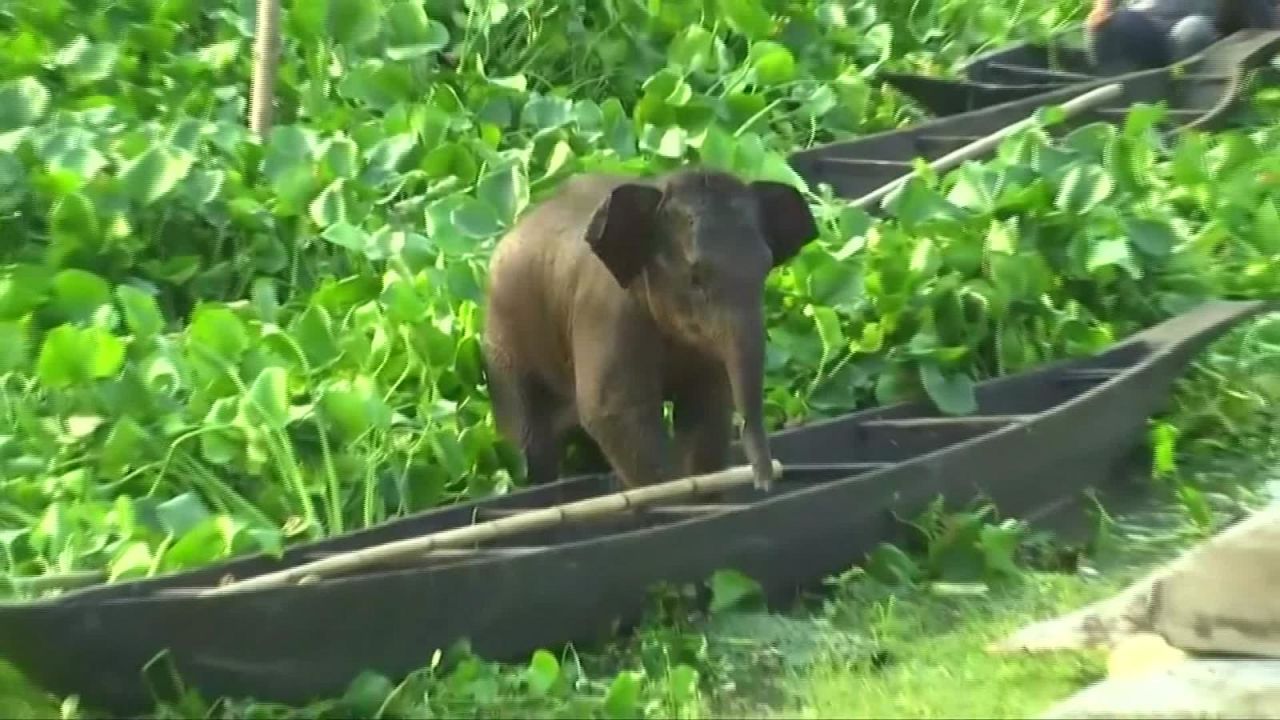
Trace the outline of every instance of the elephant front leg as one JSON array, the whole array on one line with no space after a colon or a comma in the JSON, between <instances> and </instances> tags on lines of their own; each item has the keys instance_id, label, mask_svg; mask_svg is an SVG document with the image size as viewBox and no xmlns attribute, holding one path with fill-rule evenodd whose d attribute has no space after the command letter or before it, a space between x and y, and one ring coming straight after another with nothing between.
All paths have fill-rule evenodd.
<instances>
[{"instance_id":1,"label":"elephant front leg","mask_svg":"<svg viewBox=\"0 0 1280 720\"><path fill-rule=\"evenodd\" d=\"M578 412L580 424L605 456L625 488L633 488L670 480L673 476L670 460L670 441L663 421L661 388L649 364L627 364L620 353L600 353L598 349L595 355L582 355L575 370Z\"/></svg>"},{"instance_id":2,"label":"elephant front leg","mask_svg":"<svg viewBox=\"0 0 1280 720\"><path fill-rule=\"evenodd\" d=\"M669 457L669 442L662 420L660 403L656 408L645 406L624 409L580 408L582 425L609 461L624 487L630 489L673 479Z\"/></svg>"},{"instance_id":3,"label":"elephant front leg","mask_svg":"<svg viewBox=\"0 0 1280 720\"><path fill-rule=\"evenodd\" d=\"M726 469L729 463L729 448L732 436L733 409L731 392L727 380L722 377L710 377L701 382L688 384L677 392L674 399L674 425L676 445L684 475L704 474Z\"/></svg>"}]
</instances>

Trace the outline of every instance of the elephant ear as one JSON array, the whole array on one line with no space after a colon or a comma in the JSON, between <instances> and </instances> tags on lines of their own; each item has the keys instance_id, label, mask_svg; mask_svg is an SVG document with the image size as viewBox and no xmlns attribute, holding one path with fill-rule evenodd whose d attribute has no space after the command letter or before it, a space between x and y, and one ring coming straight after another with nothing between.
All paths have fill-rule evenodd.
<instances>
[{"instance_id":1,"label":"elephant ear","mask_svg":"<svg viewBox=\"0 0 1280 720\"><path fill-rule=\"evenodd\" d=\"M772 251L774 268L781 265L796 255L804 245L817 237L819 231L809 206L801 193L789 184L770 181L757 181L750 184L759 206L765 237Z\"/></svg>"},{"instance_id":2,"label":"elephant ear","mask_svg":"<svg viewBox=\"0 0 1280 720\"><path fill-rule=\"evenodd\" d=\"M653 186L630 183L617 186L594 212L586 229L585 240L621 286L625 288L632 282L652 256L656 248L654 230L656 210L662 196L661 191Z\"/></svg>"}]
</instances>

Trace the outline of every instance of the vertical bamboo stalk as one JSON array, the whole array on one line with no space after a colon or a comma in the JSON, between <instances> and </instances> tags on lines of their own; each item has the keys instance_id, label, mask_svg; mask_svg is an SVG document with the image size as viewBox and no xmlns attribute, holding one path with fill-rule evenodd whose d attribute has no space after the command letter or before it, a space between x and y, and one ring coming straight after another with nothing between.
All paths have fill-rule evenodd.
<instances>
[{"instance_id":1,"label":"vertical bamboo stalk","mask_svg":"<svg viewBox=\"0 0 1280 720\"><path fill-rule=\"evenodd\" d=\"M254 44L254 59L249 116L250 131L261 138L270 130L273 119L273 109L280 43L280 0L257 0L257 7Z\"/></svg>"}]
</instances>

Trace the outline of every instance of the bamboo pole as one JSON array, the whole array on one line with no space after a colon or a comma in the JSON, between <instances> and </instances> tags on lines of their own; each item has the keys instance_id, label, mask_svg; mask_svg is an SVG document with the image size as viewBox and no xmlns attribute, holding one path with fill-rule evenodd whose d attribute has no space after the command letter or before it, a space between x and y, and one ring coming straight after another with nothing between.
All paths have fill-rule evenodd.
<instances>
[{"instance_id":1,"label":"bamboo pole","mask_svg":"<svg viewBox=\"0 0 1280 720\"><path fill-rule=\"evenodd\" d=\"M991 134L959 148L929 163L929 167L936 172L948 171L964 162L992 151L1006 138L1034 124L1035 118L1031 116L1004 127ZM1123 91L1123 84L1113 83L1083 93L1063 103L1061 107L1066 117L1071 117L1120 96ZM852 202L855 207L864 209L881 200L905 184L916 174L913 172L898 178Z\"/></svg>"},{"instance_id":2,"label":"bamboo pole","mask_svg":"<svg viewBox=\"0 0 1280 720\"><path fill-rule=\"evenodd\" d=\"M280 47L280 0L257 0L257 6L253 55L253 72L249 116L249 126L252 133L259 137L265 137L272 124L277 70Z\"/></svg>"},{"instance_id":3,"label":"bamboo pole","mask_svg":"<svg viewBox=\"0 0 1280 720\"><path fill-rule=\"evenodd\" d=\"M672 498L717 491L753 482L753 470L748 466L740 466L721 471L628 490L556 506L534 510L488 521L338 554L275 572L263 574L202 591L201 596L280 587L360 569L381 562L400 559L440 549L481 542L639 507ZM782 472L782 465L775 459L771 464L775 480Z\"/></svg>"}]
</instances>

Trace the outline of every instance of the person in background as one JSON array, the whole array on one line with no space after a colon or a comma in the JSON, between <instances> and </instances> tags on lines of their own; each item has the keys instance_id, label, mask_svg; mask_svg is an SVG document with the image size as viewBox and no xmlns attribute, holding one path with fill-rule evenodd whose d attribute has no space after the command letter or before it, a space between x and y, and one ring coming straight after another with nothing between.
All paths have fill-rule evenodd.
<instances>
[{"instance_id":1,"label":"person in background","mask_svg":"<svg viewBox=\"0 0 1280 720\"><path fill-rule=\"evenodd\" d=\"M1272 29L1276 26L1274 0L1136 0L1120 8L1116 7L1118 0L1094 0L1094 5L1086 20L1086 53L1097 71L1102 74L1112 75L1165 66L1198 53L1214 42L1241 29L1252 28Z\"/></svg>"}]
</instances>

